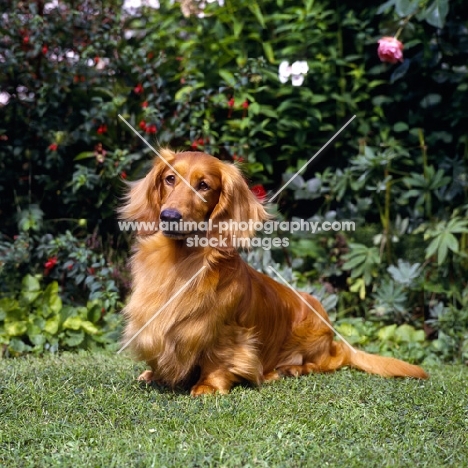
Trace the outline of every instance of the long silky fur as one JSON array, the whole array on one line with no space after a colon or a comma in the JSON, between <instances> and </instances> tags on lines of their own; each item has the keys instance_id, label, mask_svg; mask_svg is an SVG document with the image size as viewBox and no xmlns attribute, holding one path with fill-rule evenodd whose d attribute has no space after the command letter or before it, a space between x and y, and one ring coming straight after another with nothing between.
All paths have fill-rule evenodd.
<instances>
[{"instance_id":1,"label":"long silky fur","mask_svg":"<svg viewBox=\"0 0 468 468\"><path fill-rule=\"evenodd\" d=\"M192 389L192 394L226 392L237 382L246 381L257 384L283 376L331 371L347 365L378 375L427 378L427 374L420 368L396 359L381 357L350 349L345 343L333 341L333 332L317 317L317 313L328 322L328 316L316 298L301 293L310 307L306 306L289 288L254 270L245 263L231 244L227 249L186 247L184 241L167 238L162 232L139 232L132 261L133 290L124 312L127 322L123 338L137 359L147 362L151 369L144 380L154 380L172 387L187 384L195 373L200 379ZM251 220L264 221L270 217L248 188L238 168L201 153L177 153L164 149L160 152L170 164L179 164L187 177L195 170L208 170L220 180L219 195L208 217L215 223L231 219L238 222ZM181 185L171 198L165 193L161 178L168 166L156 158L153 168L145 178L131 185L120 215L125 220L158 222L161 210L167 200L175 199L189 214L197 200L185 200L193 195ZM237 231L227 233L230 243L234 237L252 237L253 232ZM187 286L187 282L203 267L203 271ZM173 299L179 290L185 287L184 291Z\"/></svg>"}]
</instances>

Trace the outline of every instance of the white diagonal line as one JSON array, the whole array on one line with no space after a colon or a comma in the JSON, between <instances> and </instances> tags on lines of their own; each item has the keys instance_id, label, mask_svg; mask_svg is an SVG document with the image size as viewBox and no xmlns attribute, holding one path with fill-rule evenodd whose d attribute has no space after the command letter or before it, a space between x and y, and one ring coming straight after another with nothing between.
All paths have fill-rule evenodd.
<instances>
[{"instance_id":1,"label":"white diagonal line","mask_svg":"<svg viewBox=\"0 0 468 468\"><path fill-rule=\"evenodd\" d=\"M195 278L207 267L204 266L198 270L187 282L184 286L177 291L163 306L159 308L149 320L131 337L131 339L126 342L119 350L116 354L119 354L139 335L169 304L185 290L192 281Z\"/></svg>"},{"instance_id":2,"label":"white diagonal line","mask_svg":"<svg viewBox=\"0 0 468 468\"><path fill-rule=\"evenodd\" d=\"M270 203L298 176L300 172L308 166L327 146L356 118L356 115L352 115L354 116L350 119L325 143L320 150L311 157L308 162L303 165L294 175L291 179L290 179L270 198L267 203Z\"/></svg>"},{"instance_id":3,"label":"white diagonal line","mask_svg":"<svg viewBox=\"0 0 468 468\"><path fill-rule=\"evenodd\" d=\"M142 137L134 127L119 113L118 116L137 136L152 150L153 150L156 155L162 159L165 164L173 170L190 189L201 199L205 202L207 202L204 197L199 194L194 187L192 187L190 183L167 161L146 139Z\"/></svg>"},{"instance_id":4,"label":"white diagonal line","mask_svg":"<svg viewBox=\"0 0 468 468\"><path fill-rule=\"evenodd\" d=\"M267 267L274 272L297 296L300 300L310 308L326 326L330 328L343 342L347 344L352 351L356 353L357 352L341 334L329 323L318 313L316 309L312 306L292 287L271 265Z\"/></svg>"}]
</instances>

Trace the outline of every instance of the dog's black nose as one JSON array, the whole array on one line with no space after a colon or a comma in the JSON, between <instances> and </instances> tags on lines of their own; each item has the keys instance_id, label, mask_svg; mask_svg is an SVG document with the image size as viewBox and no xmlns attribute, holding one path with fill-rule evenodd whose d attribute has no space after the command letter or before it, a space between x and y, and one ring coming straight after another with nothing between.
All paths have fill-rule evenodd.
<instances>
[{"instance_id":1,"label":"dog's black nose","mask_svg":"<svg viewBox=\"0 0 468 468\"><path fill-rule=\"evenodd\" d=\"M161 221L170 222L177 222L181 220L182 220L182 216L177 210L171 209L164 209L160 214L160 219Z\"/></svg>"}]
</instances>

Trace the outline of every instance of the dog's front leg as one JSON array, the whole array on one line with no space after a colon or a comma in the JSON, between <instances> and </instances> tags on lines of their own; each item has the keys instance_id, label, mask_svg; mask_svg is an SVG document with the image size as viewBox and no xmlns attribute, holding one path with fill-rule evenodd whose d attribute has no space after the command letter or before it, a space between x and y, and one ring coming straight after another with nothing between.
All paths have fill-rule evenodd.
<instances>
[{"instance_id":1,"label":"dog's front leg","mask_svg":"<svg viewBox=\"0 0 468 468\"><path fill-rule=\"evenodd\" d=\"M208 366L202 369L202 373L198 382L191 388L191 395L196 396L206 394L213 394L218 393L227 395L234 384L240 381L240 378L227 370Z\"/></svg>"},{"instance_id":2,"label":"dog's front leg","mask_svg":"<svg viewBox=\"0 0 468 468\"><path fill-rule=\"evenodd\" d=\"M234 325L230 325L225 327L219 335L219 341L199 362L201 373L200 379L191 390L191 395L195 396L205 394L212 394L217 392L227 395L234 384L244 381L257 385L261 384L263 380L263 367L258 353L256 337L253 330Z\"/></svg>"}]
</instances>

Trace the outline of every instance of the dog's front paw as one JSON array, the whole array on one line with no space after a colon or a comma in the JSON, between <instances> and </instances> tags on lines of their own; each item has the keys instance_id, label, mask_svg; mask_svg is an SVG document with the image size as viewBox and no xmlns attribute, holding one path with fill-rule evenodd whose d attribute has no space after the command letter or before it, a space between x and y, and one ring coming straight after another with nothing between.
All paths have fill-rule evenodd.
<instances>
[{"instance_id":1,"label":"dog's front paw","mask_svg":"<svg viewBox=\"0 0 468 468\"><path fill-rule=\"evenodd\" d=\"M191 390L191 396L207 395L211 395L217 393L217 392L221 394L228 394L229 390L217 388L209 384L198 384L194 386L193 386Z\"/></svg>"},{"instance_id":2,"label":"dog's front paw","mask_svg":"<svg viewBox=\"0 0 468 468\"><path fill-rule=\"evenodd\" d=\"M151 384L155 379L154 380L154 375L153 371L149 370L145 370L137 379L139 381L143 381L147 383L147 384Z\"/></svg>"}]
</instances>

